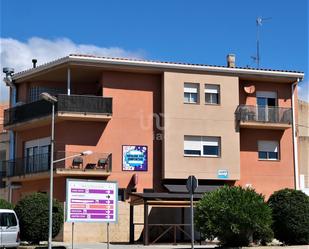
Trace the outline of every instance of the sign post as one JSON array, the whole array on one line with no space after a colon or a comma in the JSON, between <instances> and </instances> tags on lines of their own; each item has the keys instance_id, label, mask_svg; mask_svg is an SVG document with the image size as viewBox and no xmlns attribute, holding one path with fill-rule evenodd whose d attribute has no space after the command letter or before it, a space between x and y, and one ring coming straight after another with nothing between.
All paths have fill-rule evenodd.
<instances>
[{"instance_id":1,"label":"sign post","mask_svg":"<svg viewBox=\"0 0 309 249\"><path fill-rule=\"evenodd\" d=\"M193 201L193 197L194 193L198 186L198 181L196 177L191 175L192 176L189 176L187 180L186 187L190 195L190 206L191 230L191 248L194 249L194 214Z\"/></svg>"},{"instance_id":2,"label":"sign post","mask_svg":"<svg viewBox=\"0 0 309 249\"><path fill-rule=\"evenodd\" d=\"M72 249L74 249L74 222L72 222Z\"/></svg>"},{"instance_id":3,"label":"sign post","mask_svg":"<svg viewBox=\"0 0 309 249\"><path fill-rule=\"evenodd\" d=\"M100 222L107 223L107 248L109 248L109 223L116 223L118 215L118 186L117 182L97 180L69 179L67 179L66 184L66 222L72 222L72 249L73 249L74 227L74 222Z\"/></svg>"}]
</instances>

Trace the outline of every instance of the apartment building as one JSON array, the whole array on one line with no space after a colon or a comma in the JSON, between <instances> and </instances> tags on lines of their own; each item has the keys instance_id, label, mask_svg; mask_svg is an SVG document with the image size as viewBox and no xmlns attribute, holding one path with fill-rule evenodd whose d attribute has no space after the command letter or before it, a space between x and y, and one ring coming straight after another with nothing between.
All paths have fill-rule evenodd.
<instances>
[{"instance_id":1,"label":"apartment building","mask_svg":"<svg viewBox=\"0 0 309 249\"><path fill-rule=\"evenodd\" d=\"M128 196L134 192L143 204L147 198L158 199L160 194L185 193L185 181L189 175L195 175L199 180L199 193L205 192L225 184L251 187L268 198L273 191L284 188L299 188L298 158L297 153L298 147L295 129L295 121L297 117L297 82L305 76L302 72L258 69L236 67L232 55L228 56L227 66L212 66L196 64L174 63L79 55L69 56L11 75L11 107L5 111L4 127L11 132L10 144L13 151L10 160L2 163L8 165L5 179L11 186L18 185L12 192L13 203L31 192L49 192L49 180L51 103L40 98L40 93L47 92L56 97L55 140L55 159L70 158L55 164L54 181L54 197L63 202L66 197L65 182L67 178L99 179L117 181L119 185L120 214L119 223L113 227L115 241L128 241L132 210L128 202ZM136 220L147 222L148 211L139 206L133 212ZM83 240L103 240L103 236L89 239L81 231L91 225L83 224L76 228L80 233L76 238ZM71 239L69 225L65 225L61 239L67 240ZM104 228L97 224L88 229L96 229L101 236ZM87 157L78 155L86 149L95 152ZM137 228L139 235L133 236L133 240L138 238L142 230ZM160 214L161 219L171 216Z\"/></svg>"},{"instance_id":2,"label":"apartment building","mask_svg":"<svg viewBox=\"0 0 309 249\"><path fill-rule=\"evenodd\" d=\"M3 179L5 176L6 171L5 167L6 166L1 163L4 161L8 159L9 157L9 138L8 133L7 131L3 129L4 116L4 109L7 109L9 106L5 103L0 103L0 198L6 199L7 201L9 197L7 189L8 190L4 180Z\"/></svg>"},{"instance_id":3,"label":"apartment building","mask_svg":"<svg viewBox=\"0 0 309 249\"><path fill-rule=\"evenodd\" d=\"M299 148L299 152L300 160L299 164L300 172L300 189L306 193L308 196L309 194L309 103L303 100L299 100L298 103L298 109L299 113L298 117L298 121L297 128L298 126Z\"/></svg>"}]
</instances>

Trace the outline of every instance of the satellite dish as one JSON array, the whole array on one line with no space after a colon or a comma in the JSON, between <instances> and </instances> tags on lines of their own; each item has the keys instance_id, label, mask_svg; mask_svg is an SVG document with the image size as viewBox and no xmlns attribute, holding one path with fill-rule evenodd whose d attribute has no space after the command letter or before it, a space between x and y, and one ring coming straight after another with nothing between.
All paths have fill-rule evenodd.
<instances>
[{"instance_id":1,"label":"satellite dish","mask_svg":"<svg viewBox=\"0 0 309 249\"><path fill-rule=\"evenodd\" d=\"M251 94L255 92L255 86L253 85L249 85L251 86L246 86L245 85L244 90L247 94Z\"/></svg>"}]
</instances>

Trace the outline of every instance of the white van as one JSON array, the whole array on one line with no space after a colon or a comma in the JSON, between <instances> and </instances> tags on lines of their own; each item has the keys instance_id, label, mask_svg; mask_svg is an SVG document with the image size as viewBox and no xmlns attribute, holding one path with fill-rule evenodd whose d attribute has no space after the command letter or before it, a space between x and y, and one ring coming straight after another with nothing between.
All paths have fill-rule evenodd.
<instances>
[{"instance_id":1,"label":"white van","mask_svg":"<svg viewBox=\"0 0 309 249\"><path fill-rule=\"evenodd\" d=\"M13 210L5 209L0 209L0 248L16 248L19 246L20 242L20 231L18 218Z\"/></svg>"}]
</instances>

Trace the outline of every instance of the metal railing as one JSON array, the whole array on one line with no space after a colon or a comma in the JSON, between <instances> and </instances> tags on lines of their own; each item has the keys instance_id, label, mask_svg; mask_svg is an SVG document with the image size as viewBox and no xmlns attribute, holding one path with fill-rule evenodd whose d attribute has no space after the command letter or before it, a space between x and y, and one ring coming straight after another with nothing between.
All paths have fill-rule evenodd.
<instances>
[{"instance_id":1,"label":"metal railing","mask_svg":"<svg viewBox=\"0 0 309 249\"><path fill-rule=\"evenodd\" d=\"M112 115L112 98L101 97L99 96L77 95L68 95L59 94L57 97L58 101L55 106L55 111L58 112L88 113L95 114L99 114ZM51 103L44 100L41 100L21 105L11 108L4 110L4 126L11 125L50 115L51 113Z\"/></svg>"},{"instance_id":2,"label":"metal railing","mask_svg":"<svg viewBox=\"0 0 309 249\"><path fill-rule=\"evenodd\" d=\"M4 110L4 126L12 125L13 124L28 121L33 119L42 117L47 116L51 114L51 103L48 102L44 100L41 100L34 102L17 106L15 107Z\"/></svg>"},{"instance_id":3,"label":"metal railing","mask_svg":"<svg viewBox=\"0 0 309 249\"><path fill-rule=\"evenodd\" d=\"M291 124L292 122L292 109L290 108L277 107L269 106L257 106L243 105L239 105L235 111L235 115L236 121L240 122L257 122L270 123L287 124Z\"/></svg>"},{"instance_id":4,"label":"metal railing","mask_svg":"<svg viewBox=\"0 0 309 249\"><path fill-rule=\"evenodd\" d=\"M66 95L60 94L56 97L58 98L57 107L57 111L60 112L68 112L83 113L102 114L106 114L111 115L112 113L112 98L94 96L84 95Z\"/></svg>"},{"instance_id":5,"label":"metal railing","mask_svg":"<svg viewBox=\"0 0 309 249\"><path fill-rule=\"evenodd\" d=\"M2 180L4 177L23 176L29 174L33 174L37 173L48 172L50 169L50 153L45 153L21 158L17 158L13 160L0 161L0 175ZM102 172L111 172L112 168L112 154L104 153L94 153L94 154L87 156L82 157L82 163L79 164L78 167L74 167L74 159L78 158L78 156L66 159L63 161L54 164L54 168L64 168L68 170L73 170L78 169L81 171L95 170L99 170ZM66 151L64 152L56 152L54 158L56 160L80 154L77 152L70 152Z\"/></svg>"},{"instance_id":6,"label":"metal railing","mask_svg":"<svg viewBox=\"0 0 309 249\"><path fill-rule=\"evenodd\" d=\"M20 158L17 158L13 160L2 161L2 165L5 169L7 178L8 177L17 176L19 176L36 173L45 172L49 170L50 164L50 156L50 153L40 154L32 156Z\"/></svg>"}]
</instances>

